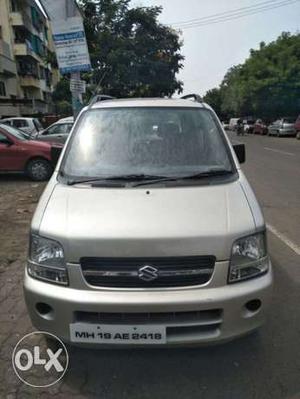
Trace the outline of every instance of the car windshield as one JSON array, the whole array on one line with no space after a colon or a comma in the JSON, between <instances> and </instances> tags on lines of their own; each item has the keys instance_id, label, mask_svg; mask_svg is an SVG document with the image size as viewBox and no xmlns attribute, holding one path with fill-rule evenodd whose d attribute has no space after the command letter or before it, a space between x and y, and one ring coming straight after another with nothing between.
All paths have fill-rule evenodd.
<instances>
[{"instance_id":1,"label":"car windshield","mask_svg":"<svg viewBox=\"0 0 300 399\"><path fill-rule=\"evenodd\" d=\"M82 117L66 152L61 171L65 176L85 178L133 175L150 175L172 177L211 171L232 171L232 166L225 143L222 138L220 129L212 112L208 109L192 108L180 108L133 107L129 108L117 108L97 109L86 112Z\"/></svg>"},{"instance_id":2,"label":"car windshield","mask_svg":"<svg viewBox=\"0 0 300 399\"><path fill-rule=\"evenodd\" d=\"M25 140L29 140L31 139L30 135L18 129L5 124L6 125L2 124L1 127L2 128L8 132L8 133L12 135L18 139L23 141Z\"/></svg>"}]
</instances>

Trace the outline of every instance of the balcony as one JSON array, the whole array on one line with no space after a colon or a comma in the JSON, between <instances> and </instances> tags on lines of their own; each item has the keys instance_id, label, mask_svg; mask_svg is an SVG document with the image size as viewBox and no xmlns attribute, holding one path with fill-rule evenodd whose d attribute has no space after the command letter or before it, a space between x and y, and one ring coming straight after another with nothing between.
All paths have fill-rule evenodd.
<instances>
[{"instance_id":1,"label":"balcony","mask_svg":"<svg viewBox=\"0 0 300 399\"><path fill-rule=\"evenodd\" d=\"M0 40L0 73L9 77L10 76L15 76L16 74L16 64L14 61L11 57L12 57L9 45L8 43L2 40Z\"/></svg>"},{"instance_id":2,"label":"balcony","mask_svg":"<svg viewBox=\"0 0 300 399\"><path fill-rule=\"evenodd\" d=\"M32 30L32 25L31 18L24 12L11 12L10 14L10 18L12 26L25 26L27 29Z\"/></svg>"},{"instance_id":3,"label":"balcony","mask_svg":"<svg viewBox=\"0 0 300 399\"><path fill-rule=\"evenodd\" d=\"M36 76L32 76L26 75L28 76L20 76L20 85L23 87L29 87L36 88L40 89L40 82L39 78L35 77Z\"/></svg>"},{"instance_id":4,"label":"balcony","mask_svg":"<svg viewBox=\"0 0 300 399\"><path fill-rule=\"evenodd\" d=\"M14 52L15 56L22 56L24 57L29 56L34 58L35 60L40 62L41 60L41 58L33 51L29 42L27 41L24 43L15 43L14 46Z\"/></svg>"}]
</instances>

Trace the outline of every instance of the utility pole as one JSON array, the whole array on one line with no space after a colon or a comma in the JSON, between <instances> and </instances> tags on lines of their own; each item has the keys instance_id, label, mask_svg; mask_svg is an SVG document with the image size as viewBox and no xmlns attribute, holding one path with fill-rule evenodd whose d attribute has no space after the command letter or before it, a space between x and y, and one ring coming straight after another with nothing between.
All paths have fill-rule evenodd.
<instances>
[{"instance_id":1,"label":"utility pole","mask_svg":"<svg viewBox=\"0 0 300 399\"><path fill-rule=\"evenodd\" d=\"M82 95L83 94L77 91L73 91L71 88L72 100L73 115L75 119L79 113L83 105ZM75 17L78 15L78 11L74 2L74 1L65 0L66 14L66 19L68 18ZM80 71L76 71L71 73L71 81L79 82L81 79Z\"/></svg>"}]
</instances>

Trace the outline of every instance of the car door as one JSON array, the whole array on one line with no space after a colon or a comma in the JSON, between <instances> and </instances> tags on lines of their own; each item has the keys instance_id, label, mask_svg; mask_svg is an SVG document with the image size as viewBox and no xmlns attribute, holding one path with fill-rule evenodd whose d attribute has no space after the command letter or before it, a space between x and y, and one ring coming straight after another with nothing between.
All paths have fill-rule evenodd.
<instances>
[{"instance_id":1,"label":"car door","mask_svg":"<svg viewBox=\"0 0 300 399\"><path fill-rule=\"evenodd\" d=\"M269 126L269 130L272 134L276 134L278 131L280 124L280 120L277 120Z\"/></svg>"},{"instance_id":2,"label":"car door","mask_svg":"<svg viewBox=\"0 0 300 399\"><path fill-rule=\"evenodd\" d=\"M23 169L24 159L23 155L22 150L18 145L19 144L2 130L0 133L0 171L19 171Z\"/></svg>"}]
</instances>

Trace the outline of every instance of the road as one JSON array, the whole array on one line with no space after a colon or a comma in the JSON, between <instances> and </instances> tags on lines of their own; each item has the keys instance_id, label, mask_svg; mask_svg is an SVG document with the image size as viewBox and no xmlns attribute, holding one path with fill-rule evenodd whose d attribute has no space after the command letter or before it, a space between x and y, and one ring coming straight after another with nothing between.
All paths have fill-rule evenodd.
<instances>
[{"instance_id":1,"label":"road","mask_svg":"<svg viewBox=\"0 0 300 399\"><path fill-rule=\"evenodd\" d=\"M70 367L62 383L46 390L34 390L21 384L14 375L10 365L11 350L17 341L17 337L32 329L24 308L21 290L22 272L24 251L7 261L11 268L6 268L0 275L2 282L9 281L0 288L0 301L3 293L7 295L5 302L1 301L1 313L4 318L3 306L9 306L9 299L15 298L17 305L10 310L0 325L0 336L2 344L0 355L1 362L5 365L0 374L0 397L16 398L48 397L63 398L109 398L152 399L158 398L171 399L179 398L200 399L300 399L300 314L299 310L300 298L300 238L300 141L290 138L274 138L249 135L238 139L246 144L247 152L247 161L243 168L255 191L264 211L269 228L269 248L272 258L275 275L275 286L272 307L268 315L266 323L258 333L224 345L189 349L141 350L90 350L75 348L70 349ZM20 216L29 203L29 215L25 212L22 220L29 224L31 208L42 188L27 182L21 182L22 194L27 202L19 202ZM8 183L0 176L0 187L10 202L2 214L2 223L10 213L8 207L15 210L14 198L18 193L19 181L14 181L12 177ZM12 237L11 228L23 228L17 215L13 215L9 236ZM3 238L7 238L7 231L2 229ZM232 139L237 139L233 133L228 133ZM7 283L12 288L9 294Z\"/></svg>"}]
</instances>

